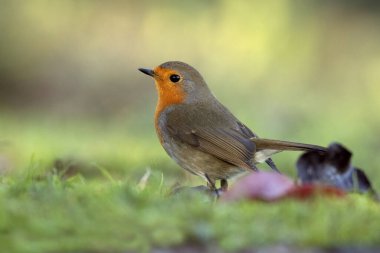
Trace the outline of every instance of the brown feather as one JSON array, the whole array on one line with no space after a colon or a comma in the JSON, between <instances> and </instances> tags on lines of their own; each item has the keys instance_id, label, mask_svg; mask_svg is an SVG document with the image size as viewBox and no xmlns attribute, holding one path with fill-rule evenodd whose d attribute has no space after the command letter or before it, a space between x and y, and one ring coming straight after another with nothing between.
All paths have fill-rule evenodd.
<instances>
[{"instance_id":1,"label":"brown feather","mask_svg":"<svg viewBox=\"0 0 380 253\"><path fill-rule=\"evenodd\" d=\"M299 143L293 142L274 140L259 138L251 138L250 140L256 144L257 151L266 150L266 149L280 151L288 150L299 151L320 151L325 152L326 148L316 145Z\"/></svg>"}]
</instances>

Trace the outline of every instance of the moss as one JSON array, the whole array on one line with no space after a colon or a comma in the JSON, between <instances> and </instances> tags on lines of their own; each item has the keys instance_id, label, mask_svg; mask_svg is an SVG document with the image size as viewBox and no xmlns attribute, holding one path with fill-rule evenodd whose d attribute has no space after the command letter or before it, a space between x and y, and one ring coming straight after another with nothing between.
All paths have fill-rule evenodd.
<instances>
[{"instance_id":1,"label":"moss","mask_svg":"<svg viewBox=\"0 0 380 253\"><path fill-rule=\"evenodd\" d=\"M277 244L284 244L302 246L377 245L380 241L378 234L380 227L380 207L364 196L354 196L344 199L316 199L304 202L284 201L270 204L258 202L221 203L207 200L200 194L169 197L164 192L156 191L161 184L152 180L149 187L140 191L136 182L126 181L115 182L103 181L84 181L80 180L62 181L53 177L38 181L33 180L6 182L1 183L0 200L2 208L0 212L0 244L11 252L55 252L69 251L124 252L128 250L148 251L153 248L164 248L191 243L202 246L213 245L225 250L235 250Z\"/></svg>"},{"instance_id":2,"label":"moss","mask_svg":"<svg viewBox=\"0 0 380 253\"><path fill-rule=\"evenodd\" d=\"M125 137L125 145L118 144L124 130L118 127L110 127L107 131L89 127L92 122L73 123L66 129L58 131L51 127L34 131L37 122L24 122L22 128L11 119L2 124L4 136L12 136L10 146L0 149L14 167L0 177L0 248L7 252L111 252L146 251L158 248L193 247L201 249L219 249L230 251L276 245L291 245L297 247L324 247L348 245L374 246L380 243L380 206L364 196L353 195L345 199L316 199L304 202L287 201L268 203L246 201L233 203L216 202L199 193L181 193L174 196L168 196L175 182L180 179L181 171L170 162L154 139L131 136ZM55 161L66 153L74 154L80 162L75 163L65 160L58 166ZM139 183L147 168L151 166L151 174L145 183ZM89 145L98 138L107 139L102 147ZM134 144L132 153L124 152L118 149ZM88 127L89 131L86 135L76 135L76 131ZM76 168L70 174L64 171L74 163ZM38 146L30 144L39 139ZM374 184L380 182L373 177Z\"/></svg>"}]
</instances>

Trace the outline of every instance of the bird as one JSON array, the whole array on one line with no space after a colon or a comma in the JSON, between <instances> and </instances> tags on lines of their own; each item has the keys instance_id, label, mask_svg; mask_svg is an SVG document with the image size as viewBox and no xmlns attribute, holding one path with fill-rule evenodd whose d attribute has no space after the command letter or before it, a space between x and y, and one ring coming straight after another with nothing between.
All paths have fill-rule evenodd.
<instances>
[{"instance_id":1,"label":"bird","mask_svg":"<svg viewBox=\"0 0 380 253\"><path fill-rule=\"evenodd\" d=\"M325 152L326 149L322 146L261 138L253 132L230 112L213 94L201 74L193 67L186 63L179 61L168 61L152 69L146 68L139 68L138 70L154 79L155 84L158 95L158 99L154 116L154 124L159 141L166 152L179 166L191 173L202 177L206 182L209 189L217 191L216 182L220 180L220 191L228 191L228 180L235 176L248 171L258 171L256 164L265 162L274 170L280 173L277 167L271 158L273 154L286 150L301 151L312 151Z\"/></svg>"}]
</instances>

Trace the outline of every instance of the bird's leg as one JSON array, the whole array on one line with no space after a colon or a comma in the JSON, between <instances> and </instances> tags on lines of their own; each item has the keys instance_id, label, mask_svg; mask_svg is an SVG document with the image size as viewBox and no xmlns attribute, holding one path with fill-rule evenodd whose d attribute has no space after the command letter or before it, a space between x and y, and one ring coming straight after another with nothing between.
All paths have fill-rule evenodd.
<instances>
[{"instance_id":1,"label":"bird's leg","mask_svg":"<svg viewBox=\"0 0 380 253\"><path fill-rule=\"evenodd\" d=\"M266 160L265 161L271 168L273 170L281 174L281 173L276 166L274 162L271 158L269 158Z\"/></svg>"},{"instance_id":2,"label":"bird's leg","mask_svg":"<svg viewBox=\"0 0 380 253\"><path fill-rule=\"evenodd\" d=\"M215 180L213 180L209 177L207 173L204 174L207 181L207 185L210 189L216 193L217 198L219 198L219 194L218 190L215 185Z\"/></svg>"},{"instance_id":3,"label":"bird's leg","mask_svg":"<svg viewBox=\"0 0 380 253\"><path fill-rule=\"evenodd\" d=\"M228 189L228 183L227 179L221 179L220 183L221 185L221 190L222 192L226 192Z\"/></svg>"}]
</instances>

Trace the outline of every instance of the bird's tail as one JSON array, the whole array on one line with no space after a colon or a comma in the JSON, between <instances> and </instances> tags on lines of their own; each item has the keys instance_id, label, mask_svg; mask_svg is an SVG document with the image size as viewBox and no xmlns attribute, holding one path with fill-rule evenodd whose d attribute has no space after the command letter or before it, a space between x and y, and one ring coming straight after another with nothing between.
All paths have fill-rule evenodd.
<instances>
[{"instance_id":1,"label":"bird's tail","mask_svg":"<svg viewBox=\"0 0 380 253\"><path fill-rule=\"evenodd\" d=\"M285 151L283 150L298 151L318 151L325 152L327 149L324 147L316 145L292 142L275 140L259 138L251 138L251 139L256 145L256 149L257 151L269 149L270 150Z\"/></svg>"},{"instance_id":2,"label":"bird's tail","mask_svg":"<svg viewBox=\"0 0 380 253\"><path fill-rule=\"evenodd\" d=\"M326 152L327 149L324 147L316 145L292 142L275 140L258 138L251 138L251 141L255 143L256 147L256 151L254 159L257 162L262 162L269 158L272 155L279 152L287 150L292 151L315 151Z\"/></svg>"}]
</instances>

